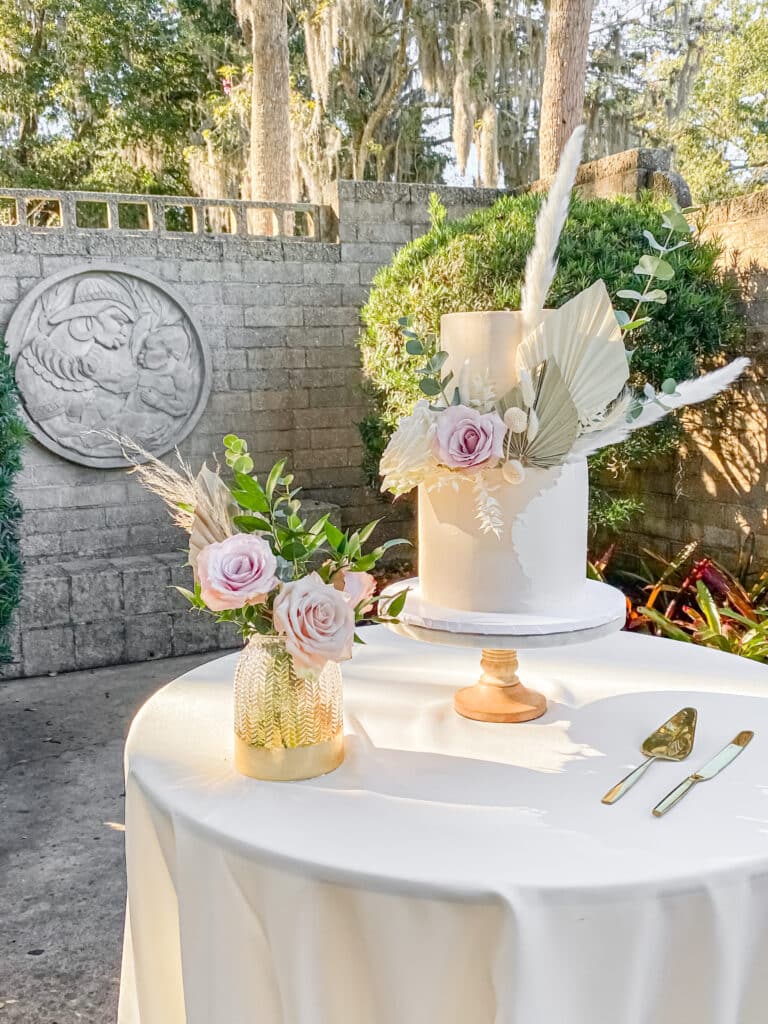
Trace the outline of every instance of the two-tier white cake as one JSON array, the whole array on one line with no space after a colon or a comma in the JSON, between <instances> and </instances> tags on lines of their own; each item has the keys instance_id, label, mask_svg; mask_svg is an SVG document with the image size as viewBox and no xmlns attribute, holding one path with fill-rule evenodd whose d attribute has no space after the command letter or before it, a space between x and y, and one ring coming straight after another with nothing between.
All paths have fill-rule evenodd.
<instances>
[{"instance_id":1,"label":"two-tier white cake","mask_svg":"<svg viewBox=\"0 0 768 1024\"><path fill-rule=\"evenodd\" d=\"M583 595L586 574L588 490L586 460L582 459L550 468L529 467L520 483L506 483L499 468L485 472L485 482L500 505L500 533L482 531L476 514L472 477L458 477L452 486L432 487L420 485L418 495L418 556L420 597L430 604L459 611L514 614L570 615L577 609ZM441 348L448 353L445 371L453 371L455 380L489 379L497 395L504 395L517 381L515 366L517 348L524 338L521 312L464 312L444 315L441 320Z\"/></svg>"}]
</instances>

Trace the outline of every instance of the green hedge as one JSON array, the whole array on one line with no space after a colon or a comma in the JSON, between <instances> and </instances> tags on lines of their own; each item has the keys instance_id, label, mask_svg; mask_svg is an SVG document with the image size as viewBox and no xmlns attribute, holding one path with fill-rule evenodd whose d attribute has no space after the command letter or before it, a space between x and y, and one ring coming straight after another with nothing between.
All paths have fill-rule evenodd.
<instances>
[{"instance_id":1,"label":"green hedge","mask_svg":"<svg viewBox=\"0 0 768 1024\"><path fill-rule=\"evenodd\" d=\"M518 309L525 261L533 243L535 219L543 196L526 194L502 198L489 208L457 221L446 222L444 209L432 197L432 230L403 248L377 274L362 316L365 327L360 343L371 412L359 426L366 450L366 468L372 483L377 478L379 458L399 418L408 413L419 394L415 369L419 362L405 353L398 318L409 315L418 334L438 333L440 315L457 310ZM653 306L653 322L632 333L633 383L659 386L665 378L683 379L696 374L716 353L737 347L745 329L736 308L736 284L722 276L716 264L721 249L714 241L702 242L693 237L691 245L672 254L677 276L664 284L670 298L666 306ZM622 288L637 288L640 280L632 273L640 255L649 249L642 232L647 229L663 239L662 214L668 204L648 193L639 199L574 199L560 243L558 269L547 303L556 308L601 277L612 297ZM673 421L635 435L619 449L601 452L591 461L593 480L608 467L617 474L627 465L671 449L680 435ZM619 527L641 506L638 501L613 502L593 486L592 515L596 524ZM629 300L615 300L616 307L632 311Z\"/></svg>"},{"instance_id":2,"label":"green hedge","mask_svg":"<svg viewBox=\"0 0 768 1024\"><path fill-rule=\"evenodd\" d=\"M23 567L18 538L18 528L22 513L20 504L14 495L13 486L14 477L21 467L21 452L27 432L18 412L17 394L12 366L0 338L0 661L7 662L11 657L9 646L9 628L21 598Z\"/></svg>"}]
</instances>

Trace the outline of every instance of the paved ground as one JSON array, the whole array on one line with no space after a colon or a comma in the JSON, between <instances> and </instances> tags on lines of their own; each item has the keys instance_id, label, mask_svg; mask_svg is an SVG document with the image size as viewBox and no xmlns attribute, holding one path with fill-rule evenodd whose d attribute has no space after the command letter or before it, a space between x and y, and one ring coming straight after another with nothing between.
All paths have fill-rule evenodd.
<instances>
[{"instance_id":1,"label":"paved ground","mask_svg":"<svg viewBox=\"0 0 768 1024\"><path fill-rule=\"evenodd\" d=\"M122 744L132 716L148 696L166 682L219 653L0 683L0 1024L115 1024L125 897L123 838Z\"/></svg>"}]
</instances>

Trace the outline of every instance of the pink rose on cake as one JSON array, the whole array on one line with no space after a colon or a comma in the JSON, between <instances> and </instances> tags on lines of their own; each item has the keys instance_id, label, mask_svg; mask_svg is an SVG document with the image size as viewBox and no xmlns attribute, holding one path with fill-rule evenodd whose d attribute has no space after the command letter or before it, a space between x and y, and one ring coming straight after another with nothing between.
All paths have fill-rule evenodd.
<instances>
[{"instance_id":1,"label":"pink rose on cake","mask_svg":"<svg viewBox=\"0 0 768 1024\"><path fill-rule=\"evenodd\" d=\"M303 578L284 584L273 605L273 624L278 634L284 637L286 650L292 655L295 667L300 671L318 672L328 660L338 662L351 658L355 624L354 606L343 593L330 584L324 584L318 573L314 572Z\"/></svg>"},{"instance_id":2,"label":"pink rose on cake","mask_svg":"<svg viewBox=\"0 0 768 1024\"><path fill-rule=\"evenodd\" d=\"M432 439L432 450L439 463L456 470L476 471L503 456L503 443L506 431L505 424L497 412L482 413L464 405L446 407L437 418L437 426Z\"/></svg>"},{"instance_id":3,"label":"pink rose on cake","mask_svg":"<svg viewBox=\"0 0 768 1024\"><path fill-rule=\"evenodd\" d=\"M264 602L270 592L278 586L276 574L277 563L268 543L262 538L254 535L238 533L222 541L209 544L200 551L197 563L197 571L201 588L201 596L207 607L213 611L236 609Z\"/></svg>"}]
</instances>

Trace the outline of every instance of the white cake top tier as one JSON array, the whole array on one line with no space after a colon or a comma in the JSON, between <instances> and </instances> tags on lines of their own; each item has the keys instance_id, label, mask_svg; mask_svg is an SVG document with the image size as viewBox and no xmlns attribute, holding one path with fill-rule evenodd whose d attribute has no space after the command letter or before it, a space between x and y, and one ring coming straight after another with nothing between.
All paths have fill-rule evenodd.
<instances>
[{"instance_id":1,"label":"white cake top tier","mask_svg":"<svg viewBox=\"0 0 768 1024\"><path fill-rule=\"evenodd\" d=\"M519 311L490 311L486 312L461 312L446 314L441 317L441 348L449 354L445 370L451 370L461 390L461 382L468 376L470 385L474 385L475 378L488 378L493 384L497 396L501 396L517 383L516 352L525 335L523 317Z\"/></svg>"}]
</instances>

